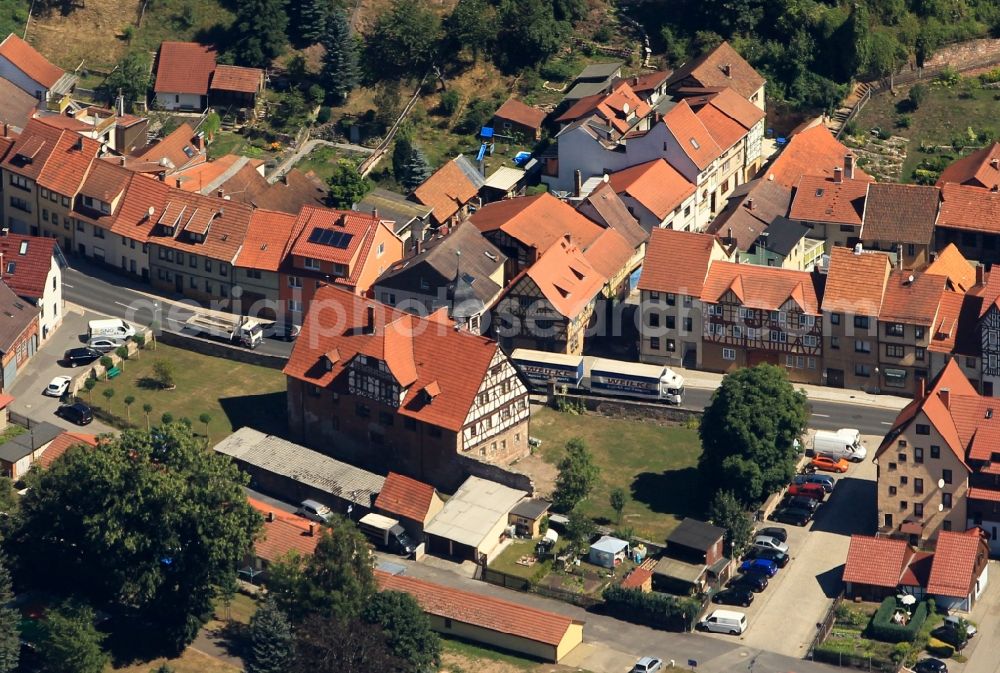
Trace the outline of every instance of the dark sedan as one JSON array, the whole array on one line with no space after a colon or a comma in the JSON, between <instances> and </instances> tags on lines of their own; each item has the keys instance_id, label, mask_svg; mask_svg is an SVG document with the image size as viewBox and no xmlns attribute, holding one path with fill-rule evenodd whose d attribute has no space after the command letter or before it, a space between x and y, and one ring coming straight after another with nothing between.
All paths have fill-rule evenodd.
<instances>
[{"instance_id":1,"label":"dark sedan","mask_svg":"<svg viewBox=\"0 0 1000 673\"><path fill-rule=\"evenodd\" d=\"M790 559L788 554L773 549L751 548L745 558L748 559L765 559L774 562L778 568L782 568L786 566Z\"/></svg>"},{"instance_id":2,"label":"dark sedan","mask_svg":"<svg viewBox=\"0 0 1000 673\"><path fill-rule=\"evenodd\" d=\"M748 573L739 576L730 583L730 588L748 589L755 593L761 593L768 585L768 579L763 575L755 573Z\"/></svg>"},{"instance_id":3,"label":"dark sedan","mask_svg":"<svg viewBox=\"0 0 1000 673\"><path fill-rule=\"evenodd\" d=\"M784 543L787 543L788 534L785 528L774 526L764 527L755 531L755 536L763 535L774 538Z\"/></svg>"},{"instance_id":4,"label":"dark sedan","mask_svg":"<svg viewBox=\"0 0 1000 673\"><path fill-rule=\"evenodd\" d=\"M713 603L727 605L736 605L748 608L754 599L753 591L741 587L735 586L720 591L713 595L711 599Z\"/></svg>"},{"instance_id":5,"label":"dark sedan","mask_svg":"<svg viewBox=\"0 0 1000 673\"><path fill-rule=\"evenodd\" d=\"M56 414L61 417L69 421L78 425L87 425L93 421L93 413L89 406L79 402L69 405L62 405L57 409Z\"/></svg>"},{"instance_id":6,"label":"dark sedan","mask_svg":"<svg viewBox=\"0 0 1000 673\"><path fill-rule=\"evenodd\" d=\"M66 366L73 367L89 364L103 356L102 353L95 349L87 347L79 347L65 351L63 358L63 362Z\"/></svg>"},{"instance_id":7,"label":"dark sedan","mask_svg":"<svg viewBox=\"0 0 1000 673\"><path fill-rule=\"evenodd\" d=\"M947 665L941 660L934 658L926 658L921 660L915 665L913 670L917 673L948 673Z\"/></svg>"},{"instance_id":8,"label":"dark sedan","mask_svg":"<svg viewBox=\"0 0 1000 673\"><path fill-rule=\"evenodd\" d=\"M778 522L786 523L798 526L805 526L812 520L812 512L806 509L791 507L786 507L777 510L771 515L771 519Z\"/></svg>"},{"instance_id":9,"label":"dark sedan","mask_svg":"<svg viewBox=\"0 0 1000 673\"><path fill-rule=\"evenodd\" d=\"M805 496L793 496L785 498L784 502L784 507L804 509L814 513L821 503L819 501L813 498Z\"/></svg>"}]
</instances>

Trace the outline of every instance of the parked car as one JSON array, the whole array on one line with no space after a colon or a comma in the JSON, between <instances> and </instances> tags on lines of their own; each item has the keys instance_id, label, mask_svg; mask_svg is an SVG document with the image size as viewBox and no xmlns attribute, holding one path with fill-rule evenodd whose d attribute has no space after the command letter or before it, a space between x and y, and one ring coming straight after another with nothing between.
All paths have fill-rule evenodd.
<instances>
[{"instance_id":1,"label":"parked car","mask_svg":"<svg viewBox=\"0 0 1000 673\"><path fill-rule=\"evenodd\" d=\"M88 347L98 351L103 354L111 352L126 344L121 340L101 337L92 339L88 343Z\"/></svg>"},{"instance_id":2,"label":"parked car","mask_svg":"<svg viewBox=\"0 0 1000 673\"><path fill-rule=\"evenodd\" d=\"M810 464L813 469L831 472L844 473L848 472L849 466L848 460L842 459L837 459L821 454L813 458Z\"/></svg>"},{"instance_id":3,"label":"parked car","mask_svg":"<svg viewBox=\"0 0 1000 673\"><path fill-rule=\"evenodd\" d=\"M926 658L919 661L914 667L915 673L948 673L947 665L941 660L934 658Z\"/></svg>"},{"instance_id":4,"label":"parked car","mask_svg":"<svg viewBox=\"0 0 1000 673\"><path fill-rule=\"evenodd\" d=\"M268 337L288 341L292 341L298 337L301 327L290 321L277 321L267 329L266 334Z\"/></svg>"},{"instance_id":5,"label":"parked car","mask_svg":"<svg viewBox=\"0 0 1000 673\"><path fill-rule=\"evenodd\" d=\"M55 414L75 424L83 426L93 422L93 416L92 411L89 406L80 402L67 405L61 405L57 410Z\"/></svg>"},{"instance_id":6,"label":"parked car","mask_svg":"<svg viewBox=\"0 0 1000 673\"><path fill-rule=\"evenodd\" d=\"M654 673L661 670L663 666L663 662L661 659L650 657L641 657L636 663L631 670L630 673Z\"/></svg>"},{"instance_id":7,"label":"parked car","mask_svg":"<svg viewBox=\"0 0 1000 673\"><path fill-rule=\"evenodd\" d=\"M89 364L101 357L102 353L94 349L87 347L80 347L66 350L63 357L63 363L68 366L73 367Z\"/></svg>"},{"instance_id":8,"label":"parked car","mask_svg":"<svg viewBox=\"0 0 1000 673\"><path fill-rule=\"evenodd\" d=\"M51 380L47 387L43 390L43 394L52 397L62 397L66 392L73 377L65 376L57 376Z\"/></svg>"},{"instance_id":9,"label":"parked car","mask_svg":"<svg viewBox=\"0 0 1000 673\"><path fill-rule=\"evenodd\" d=\"M967 620L965 620L956 615L949 615L944 618L943 623L946 625L952 626L957 629L958 629L960 625L964 620L966 627L966 632L970 638L976 635L978 631L976 626Z\"/></svg>"},{"instance_id":10,"label":"parked car","mask_svg":"<svg viewBox=\"0 0 1000 673\"><path fill-rule=\"evenodd\" d=\"M805 509L813 513L814 513L819 506L820 502L813 498L805 496L787 496L783 501L783 506L787 508L796 508Z\"/></svg>"},{"instance_id":11,"label":"parked car","mask_svg":"<svg viewBox=\"0 0 1000 673\"><path fill-rule=\"evenodd\" d=\"M776 538L761 534L758 534L754 540L752 546L756 548L772 549L786 553L788 553L788 547L787 543L783 542Z\"/></svg>"},{"instance_id":12,"label":"parked car","mask_svg":"<svg viewBox=\"0 0 1000 673\"><path fill-rule=\"evenodd\" d=\"M751 548L745 558L754 559L763 559L772 561L780 568L784 568L790 560L790 556L786 553L781 552L774 549Z\"/></svg>"},{"instance_id":13,"label":"parked car","mask_svg":"<svg viewBox=\"0 0 1000 673\"><path fill-rule=\"evenodd\" d=\"M730 582L729 588L739 588L748 589L755 593L761 593L768 585L768 578L762 574L754 573L747 573L739 576Z\"/></svg>"},{"instance_id":14,"label":"parked car","mask_svg":"<svg viewBox=\"0 0 1000 673\"><path fill-rule=\"evenodd\" d=\"M740 573L758 573L766 575L768 577L772 577L778 572L778 567L775 562L765 559L750 559L742 562L739 568Z\"/></svg>"},{"instance_id":15,"label":"parked car","mask_svg":"<svg viewBox=\"0 0 1000 673\"><path fill-rule=\"evenodd\" d=\"M821 502L825 499L826 492L820 484L811 483L797 484L792 483L787 490L787 495L811 498Z\"/></svg>"},{"instance_id":16,"label":"parked car","mask_svg":"<svg viewBox=\"0 0 1000 673\"><path fill-rule=\"evenodd\" d=\"M795 507L782 507L773 512L770 518L775 521L786 523L798 526L806 526L812 519L812 512L806 509Z\"/></svg>"},{"instance_id":17,"label":"parked car","mask_svg":"<svg viewBox=\"0 0 1000 673\"><path fill-rule=\"evenodd\" d=\"M696 627L698 630L739 635L743 633L747 627L747 622L746 615L740 612L724 610L719 609L714 611L703 620L697 623Z\"/></svg>"},{"instance_id":18,"label":"parked car","mask_svg":"<svg viewBox=\"0 0 1000 673\"><path fill-rule=\"evenodd\" d=\"M817 484L821 486L826 493L831 493L835 486L835 480L831 475L813 474L801 474L795 476L792 481L793 485L804 484Z\"/></svg>"},{"instance_id":19,"label":"parked car","mask_svg":"<svg viewBox=\"0 0 1000 673\"><path fill-rule=\"evenodd\" d=\"M313 500L307 500L301 502L300 507L297 509L296 514L320 523L326 523L330 521L333 516L332 510L327 506Z\"/></svg>"},{"instance_id":20,"label":"parked car","mask_svg":"<svg viewBox=\"0 0 1000 673\"><path fill-rule=\"evenodd\" d=\"M931 631L930 635L954 647L957 651L961 651L968 642L969 638L968 632L963 636L961 631L956 625L950 624L943 624Z\"/></svg>"},{"instance_id":21,"label":"parked car","mask_svg":"<svg viewBox=\"0 0 1000 673\"><path fill-rule=\"evenodd\" d=\"M787 542L788 534L786 529L778 526L766 526L755 531L755 536L765 536L773 538L783 543Z\"/></svg>"},{"instance_id":22,"label":"parked car","mask_svg":"<svg viewBox=\"0 0 1000 673\"><path fill-rule=\"evenodd\" d=\"M713 603L728 605L738 605L744 607L748 607L754 601L754 595L751 590L738 586L734 586L722 590L714 594L711 599Z\"/></svg>"}]
</instances>

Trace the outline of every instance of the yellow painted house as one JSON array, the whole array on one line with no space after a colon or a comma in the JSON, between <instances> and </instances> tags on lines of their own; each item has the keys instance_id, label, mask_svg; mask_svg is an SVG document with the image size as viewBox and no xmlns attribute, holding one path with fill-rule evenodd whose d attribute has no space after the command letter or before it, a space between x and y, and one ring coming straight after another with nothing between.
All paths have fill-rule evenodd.
<instances>
[{"instance_id":1,"label":"yellow painted house","mask_svg":"<svg viewBox=\"0 0 1000 673\"><path fill-rule=\"evenodd\" d=\"M480 594L461 590L402 575L393 575L376 569L375 574L380 590L405 592L413 596L430 619L432 628L437 632L484 644L557 664L582 641L584 622L560 615Z\"/></svg>"}]
</instances>

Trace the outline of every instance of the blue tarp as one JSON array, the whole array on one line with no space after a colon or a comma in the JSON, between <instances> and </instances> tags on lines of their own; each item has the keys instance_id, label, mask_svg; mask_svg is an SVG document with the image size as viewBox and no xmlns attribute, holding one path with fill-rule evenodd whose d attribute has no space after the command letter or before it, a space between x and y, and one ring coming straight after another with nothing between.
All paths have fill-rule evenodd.
<instances>
[{"instance_id":1,"label":"blue tarp","mask_svg":"<svg viewBox=\"0 0 1000 673\"><path fill-rule=\"evenodd\" d=\"M531 156L531 153L526 151L520 151L514 156L513 160L516 166L521 166L529 160Z\"/></svg>"},{"instance_id":2,"label":"blue tarp","mask_svg":"<svg viewBox=\"0 0 1000 673\"><path fill-rule=\"evenodd\" d=\"M482 127L480 135L481 138L486 139L492 138L494 135L494 129L491 127Z\"/></svg>"}]
</instances>

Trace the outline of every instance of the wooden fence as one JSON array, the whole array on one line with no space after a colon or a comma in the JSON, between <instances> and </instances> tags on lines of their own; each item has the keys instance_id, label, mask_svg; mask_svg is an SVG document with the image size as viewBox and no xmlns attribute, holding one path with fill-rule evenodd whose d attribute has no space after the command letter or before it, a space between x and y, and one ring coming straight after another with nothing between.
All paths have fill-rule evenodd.
<instances>
[{"instance_id":1,"label":"wooden fence","mask_svg":"<svg viewBox=\"0 0 1000 673\"><path fill-rule=\"evenodd\" d=\"M359 165L358 171L363 176L367 176L375 167L387 152L399 128L414 106L419 98L423 86L427 78L426 74L418 84L413 95L409 100L399 116L390 128L382 142L375 148L374 152Z\"/></svg>"},{"instance_id":2,"label":"wooden fence","mask_svg":"<svg viewBox=\"0 0 1000 673\"><path fill-rule=\"evenodd\" d=\"M604 602L600 599L565 590L534 584L526 578L481 566L478 574L480 579L485 582L524 593L534 593L566 602L586 609L590 609Z\"/></svg>"}]
</instances>

